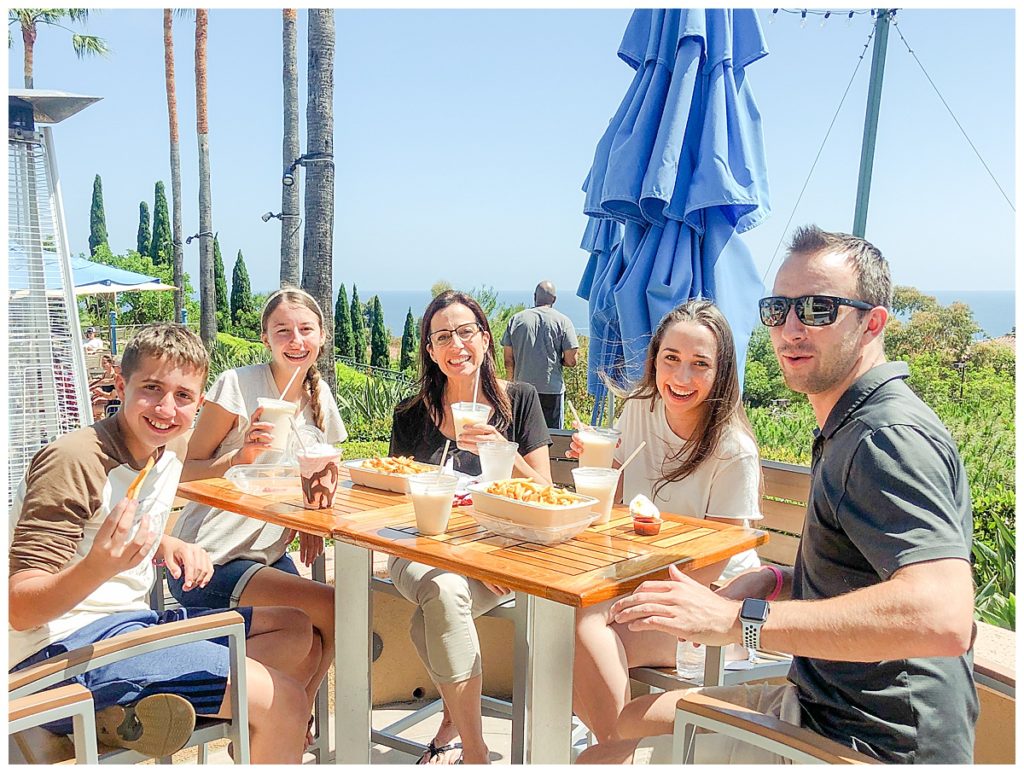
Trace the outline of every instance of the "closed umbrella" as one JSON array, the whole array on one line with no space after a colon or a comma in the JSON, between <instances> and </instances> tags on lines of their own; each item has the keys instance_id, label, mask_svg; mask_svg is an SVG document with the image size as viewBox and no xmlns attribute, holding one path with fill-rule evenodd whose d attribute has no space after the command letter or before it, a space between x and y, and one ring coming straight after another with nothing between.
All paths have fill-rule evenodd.
<instances>
[{"instance_id":1,"label":"closed umbrella","mask_svg":"<svg viewBox=\"0 0 1024 773\"><path fill-rule=\"evenodd\" d=\"M651 333L664 314L690 297L706 297L717 303L732 327L742 375L747 343L757 319L756 300L764 291L749 251L738 235L760 223L770 213L761 121L746 74L746 67L768 53L756 11L711 9L641 10L634 11L619 48L619 56L637 72L598 146L586 181L584 213L590 217L581 246L591 254L577 293L590 304L589 391L600 399L604 392L601 371L620 384L639 379Z\"/></svg>"}]
</instances>

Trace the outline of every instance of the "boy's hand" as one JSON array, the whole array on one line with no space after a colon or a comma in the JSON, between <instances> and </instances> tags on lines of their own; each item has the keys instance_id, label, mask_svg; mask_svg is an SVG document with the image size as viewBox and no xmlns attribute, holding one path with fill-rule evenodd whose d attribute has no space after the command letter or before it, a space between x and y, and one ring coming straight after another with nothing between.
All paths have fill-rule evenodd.
<instances>
[{"instance_id":1,"label":"boy's hand","mask_svg":"<svg viewBox=\"0 0 1024 773\"><path fill-rule=\"evenodd\" d=\"M273 440L274 424L260 421L263 411L263 407L258 407L252 414L249 427L244 438L244 445L234 453L236 454L232 464L252 464L261 454L269 449Z\"/></svg>"},{"instance_id":2,"label":"boy's hand","mask_svg":"<svg viewBox=\"0 0 1024 773\"><path fill-rule=\"evenodd\" d=\"M214 568L207 552L198 545L186 542L165 534L155 556L155 561L164 563L168 572L175 580L184 576L183 591L206 587L213 574Z\"/></svg>"},{"instance_id":3,"label":"boy's hand","mask_svg":"<svg viewBox=\"0 0 1024 773\"><path fill-rule=\"evenodd\" d=\"M140 564L148 554L158 536L150 531L148 514L142 514L136 535L130 540L129 536L138 506L138 500L125 498L114 507L97 532L91 547L83 562L87 562L101 575L109 579Z\"/></svg>"}]
</instances>

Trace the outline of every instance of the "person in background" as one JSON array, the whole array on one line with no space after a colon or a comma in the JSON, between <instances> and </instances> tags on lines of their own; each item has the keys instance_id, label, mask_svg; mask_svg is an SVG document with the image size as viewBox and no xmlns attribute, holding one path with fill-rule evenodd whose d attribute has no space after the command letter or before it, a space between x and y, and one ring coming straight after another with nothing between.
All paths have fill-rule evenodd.
<instances>
[{"instance_id":1,"label":"person in background","mask_svg":"<svg viewBox=\"0 0 1024 773\"><path fill-rule=\"evenodd\" d=\"M508 440L520 444L513 475L550 483L549 435L535 389L528 384L502 381L497 378L494 349L486 316L476 301L463 293L448 290L434 298L424 312L421 330L418 393L396 406L389 454L410 456L423 463L441 464L446 439L467 447L451 452L455 471L475 476L482 471L475 447L480 442ZM485 764L489 762L481 718L482 660L474 619L498 605L509 593L507 589L423 564L392 556L388 565L391 580L404 597L417 606L411 622L411 638L444 703L442 722L420 763L434 764ZM479 376L477 401L492 408L488 422L469 425L457 439L451 404L471 400Z\"/></svg>"},{"instance_id":2,"label":"person in background","mask_svg":"<svg viewBox=\"0 0 1024 773\"><path fill-rule=\"evenodd\" d=\"M784 570L780 601L768 603L765 598L778 591L778 582L765 572L744 573L715 593L672 569L670 580L644 583L610 609L613 620L635 632L660 631L682 639L716 645L739 643L795 655L786 683L703 688L702 693L788 721L886 763L971 764L979 702L973 679L974 595L971 567L973 518L967 475L952 437L932 410L907 385L907 363L886 361L883 336L893 298L888 264L878 249L863 238L810 226L798 229L775 280L773 294L760 300L759 307L788 387L808 395L817 423L812 450L810 495L795 566ZM621 713L616 733L621 740L594 745L579 757L578 763L668 762L676 707L681 690L637 698ZM719 735L697 737L695 763L776 763L780 757Z\"/></svg>"},{"instance_id":3,"label":"person in background","mask_svg":"<svg viewBox=\"0 0 1024 773\"><path fill-rule=\"evenodd\" d=\"M114 356L108 353L101 355L100 364L103 371L100 376L89 383L90 398L93 409L93 419L98 419L103 417L107 405L116 400L115 389L116 378L120 371L119 365L116 366Z\"/></svg>"},{"instance_id":4,"label":"person in background","mask_svg":"<svg viewBox=\"0 0 1024 773\"><path fill-rule=\"evenodd\" d=\"M556 298L555 286L549 281L542 281L537 285L534 295L534 307L515 314L510 320L501 341L508 380L532 384L537 390L547 426L552 429L562 429L564 392L563 367L574 367L577 361L578 343L574 326L568 317L553 308Z\"/></svg>"},{"instance_id":5,"label":"person in background","mask_svg":"<svg viewBox=\"0 0 1024 773\"><path fill-rule=\"evenodd\" d=\"M620 477L621 502L642 493L666 512L745 526L744 518L760 515L760 465L757 445L742 405L733 335L722 312L710 301L696 298L681 305L663 317L650 341L641 382L627 395L617 427L623 435L612 466L617 467L645 440L646 446ZM643 666L662 667L676 665L677 637L658 631L635 632L611 619L608 612L614 600L578 610L574 667L574 709L601 744L617 738L616 722L630 699L628 668ZM717 579L726 580L747 571L762 571L756 553L751 550L688 575L705 586ZM577 459L585 447L580 434L575 434L566 456Z\"/></svg>"},{"instance_id":6,"label":"person in background","mask_svg":"<svg viewBox=\"0 0 1024 773\"><path fill-rule=\"evenodd\" d=\"M83 342L83 348L86 354L94 354L104 349L105 345L101 338L98 336L94 327L88 327L85 332L85 339Z\"/></svg>"}]
</instances>

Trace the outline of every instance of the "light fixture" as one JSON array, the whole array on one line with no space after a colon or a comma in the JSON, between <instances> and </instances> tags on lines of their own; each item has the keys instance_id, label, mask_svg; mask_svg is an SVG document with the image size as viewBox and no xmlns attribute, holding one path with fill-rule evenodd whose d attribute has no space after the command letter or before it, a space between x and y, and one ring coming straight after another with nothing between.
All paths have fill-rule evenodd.
<instances>
[{"instance_id":1,"label":"light fixture","mask_svg":"<svg viewBox=\"0 0 1024 773\"><path fill-rule=\"evenodd\" d=\"M262 222L269 222L270 219L275 218L283 221L286 218L296 218L300 216L298 214L284 213L275 213L268 211L261 216Z\"/></svg>"},{"instance_id":2,"label":"light fixture","mask_svg":"<svg viewBox=\"0 0 1024 773\"><path fill-rule=\"evenodd\" d=\"M325 152L314 152L305 154L294 160L285 171L282 180L282 184L288 188L295 184L294 173L297 166L305 166L310 163L321 162L328 162L333 164L333 154Z\"/></svg>"},{"instance_id":3,"label":"light fixture","mask_svg":"<svg viewBox=\"0 0 1024 773\"><path fill-rule=\"evenodd\" d=\"M189 244L195 239L203 237L213 237L216 235L212 232L201 232L190 236L186 238L185 243Z\"/></svg>"}]
</instances>

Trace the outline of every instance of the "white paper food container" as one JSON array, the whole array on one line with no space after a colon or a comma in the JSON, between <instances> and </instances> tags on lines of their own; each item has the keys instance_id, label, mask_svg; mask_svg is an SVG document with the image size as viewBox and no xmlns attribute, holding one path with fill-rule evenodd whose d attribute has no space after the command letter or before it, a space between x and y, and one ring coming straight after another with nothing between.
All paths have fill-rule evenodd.
<instances>
[{"instance_id":1,"label":"white paper food container","mask_svg":"<svg viewBox=\"0 0 1024 773\"><path fill-rule=\"evenodd\" d=\"M363 467L364 458L360 460L352 460L343 462L343 466L348 469L351 478L354 484L397 493L408 493L408 475L387 473ZM425 465L429 470L438 471L438 465Z\"/></svg>"},{"instance_id":2,"label":"white paper food container","mask_svg":"<svg viewBox=\"0 0 1024 773\"><path fill-rule=\"evenodd\" d=\"M487 488L494 483L469 484L468 489L472 494L474 507L479 513L503 519L517 525L539 528L558 528L571 523L577 523L590 514L598 503L596 498L575 494L581 500L570 505L551 505L523 502L509 498L487 493Z\"/></svg>"}]
</instances>

